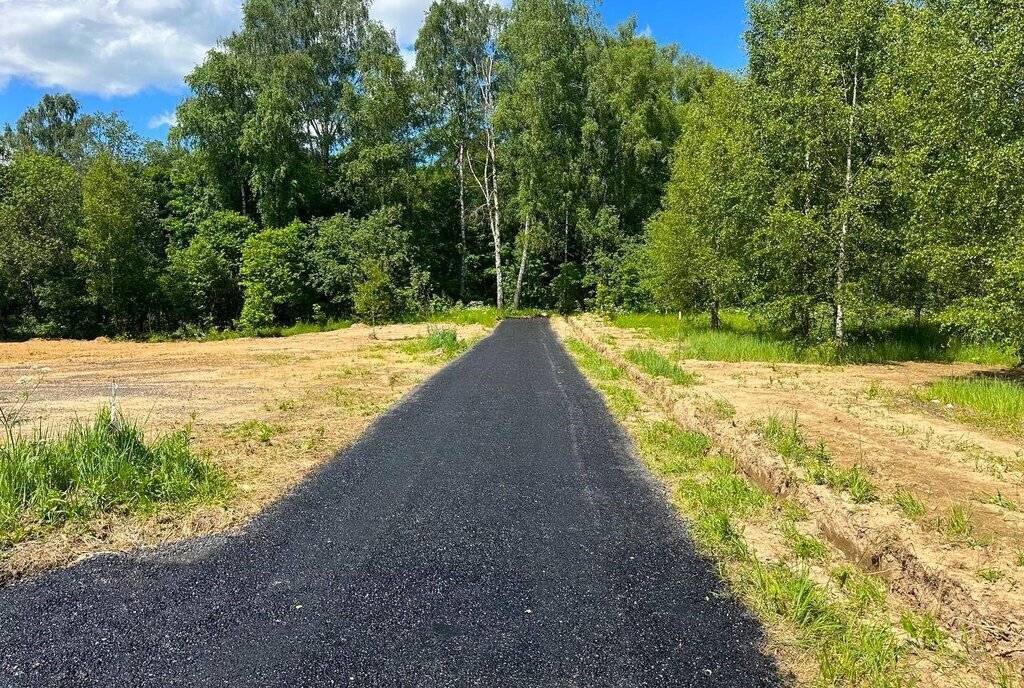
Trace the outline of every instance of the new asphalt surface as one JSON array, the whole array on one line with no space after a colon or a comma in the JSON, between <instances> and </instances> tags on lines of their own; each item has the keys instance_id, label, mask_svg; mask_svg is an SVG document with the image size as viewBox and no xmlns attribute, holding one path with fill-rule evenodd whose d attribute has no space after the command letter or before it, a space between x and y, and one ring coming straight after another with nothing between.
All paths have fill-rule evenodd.
<instances>
[{"instance_id":1,"label":"new asphalt surface","mask_svg":"<svg viewBox=\"0 0 1024 688\"><path fill-rule=\"evenodd\" d=\"M104 555L0 590L0 687L31 686L719 686L733 688L781 684L773 662L761 651L762 634L755 620L725 594L712 566L697 554L682 524L593 389L584 380L544 320L510 320L380 419L360 440L240 532L130 555Z\"/></svg>"}]
</instances>

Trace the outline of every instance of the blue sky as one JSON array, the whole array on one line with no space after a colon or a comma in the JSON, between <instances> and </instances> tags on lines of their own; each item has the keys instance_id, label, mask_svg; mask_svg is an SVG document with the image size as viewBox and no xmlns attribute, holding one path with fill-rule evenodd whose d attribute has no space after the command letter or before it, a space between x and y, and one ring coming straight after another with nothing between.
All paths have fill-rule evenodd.
<instances>
[{"instance_id":1,"label":"blue sky","mask_svg":"<svg viewBox=\"0 0 1024 688\"><path fill-rule=\"evenodd\" d=\"M45 92L72 92L87 111L120 111L147 138L164 138L175 107L185 93L181 79L219 38L238 26L240 0L5 0L0 0L0 45L6 46L0 52L0 122L14 122L26 108L36 103ZM614 25L635 14L641 30L649 30L661 43L673 43L723 69L739 70L747 63L741 42L747 14L743 0L605 0L598 9L607 24ZM374 15L394 30L401 45L410 46L430 0L375 0Z\"/></svg>"}]
</instances>

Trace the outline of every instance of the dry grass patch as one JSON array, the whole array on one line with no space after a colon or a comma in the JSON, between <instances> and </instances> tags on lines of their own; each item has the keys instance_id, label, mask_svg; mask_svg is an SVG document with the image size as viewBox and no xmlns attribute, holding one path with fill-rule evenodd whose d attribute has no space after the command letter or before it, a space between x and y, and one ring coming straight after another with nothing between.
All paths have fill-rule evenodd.
<instances>
[{"instance_id":1,"label":"dry grass patch","mask_svg":"<svg viewBox=\"0 0 1024 688\"><path fill-rule=\"evenodd\" d=\"M229 483L228 497L183 504L158 504L146 511L107 510L40 530L0 551L0 581L65 564L90 553L129 550L237 527L294 487L308 473L358 437L373 419L452 358L408 345L430 335L428 325L399 325L377 328L375 339L365 326L277 339L232 339L223 341L156 343L40 341L0 345L0 400L17 401L34 388L25 402L20 432L32 434L38 427L55 434L108 405L112 380L118 383L120 412L142 425L149 437L169 436L190 426L190 450L213 466ZM489 331L478 324L453 327L458 342L472 341Z\"/></svg>"}]
</instances>

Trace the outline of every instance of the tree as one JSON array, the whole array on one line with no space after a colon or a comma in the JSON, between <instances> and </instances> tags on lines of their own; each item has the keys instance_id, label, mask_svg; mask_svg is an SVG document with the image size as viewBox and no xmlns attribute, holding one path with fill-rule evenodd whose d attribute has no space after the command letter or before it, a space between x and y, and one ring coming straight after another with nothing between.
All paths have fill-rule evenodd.
<instances>
[{"instance_id":1,"label":"tree","mask_svg":"<svg viewBox=\"0 0 1024 688\"><path fill-rule=\"evenodd\" d=\"M77 242L77 232L82 210L82 190L79 176L70 165L57 158L31 152L17 153L10 165L0 168L0 243L4 248L0 280L0 336L13 326L35 333L63 336L76 333L80 327L81 285L75 273L72 254Z\"/></svg>"},{"instance_id":2,"label":"tree","mask_svg":"<svg viewBox=\"0 0 1024 688\"><path fill-rule=\"evenodd\" d=\"M366 259L360 267L362 278L357 287L354 294L355 313L365 319L369 319L374 331L378 323L394 314L399 308L400 301L396 287L382 262L374 259Z\"/></svg>"},{"instance_id":3,"label":"tree","mask_svg":"<svg viewBox=\"0 0 1024 688\"><path fill-rule=\"evenodd\" d=\"M500 96L496 118L505 140L504 151L516 180L514 201L523 224L522 235L519 240L520 262L514 306L519 308L532 232L545 230L551 235L560 235L562 240L553 243L561 248L563 262L568 263L570 225L575 200L578 196L582 130L586 92L587 45L592 30L586 8L574 0L520 0L512 5L508 21L498 40L506 59L502 64L502 77L507 85Z\"/></svg>"},{"instance_id":4,"label":"tree","mask_svg":"<svg viewBox=\"0 0 1024 688\"><path fill-rule=\"evenodd\" d=\"M754 145L751 121L742 84L724 73L683 109L682 126L683 134L675 150L672 174L661 210L651 219L649 259L653 267L656 296L662 305L673 310L708 309L713 330L720 328L720 308L724 305L735 305L742 290L745 274L743 259L744 249L761 215L765 182Z\"/></svg>"},{"instance_id":5,"label":"tree","mask_svg":"<svg viewBox=\"0 0 1024 688\"><path fill-rule=\"evenodd\" d=\"M359 286L367 277L366 265L373 265L374 275L380 270L396 290L407 289L411 282L412 262L408 253L409 235L400 226L401 209L388 206L360 220L347 215L340 215L314 224L315 236L309 255L311 284L337 315L347 315L359 311L355 297Z\"/></svg>"},{"instance_id":6,"label":"tree","mask_svg":"<svg viewBox=\"0 0 1024 688\"><path fill-rule=\"evenodd\" d=\"M205 237L197 236L185 249L178 249L173 247L168 248L167 267L161 278L162 287L170 303L172 315L178 323L200 325L205 327L228 324L236 314L240 302L238 286L233 277L228 262L213 247Z\"/></svg>"},{"instance_id":7,"label":"tree","mask_svg":"<svg viewBox=\"0 0 1024 688\"><path fill-rule=\"evenodd\" d=\"M102 322L114 333L132 333L140 331L153 314L156 274L163 251L151 191L145 179L107 154L102 154L90 167L83 181L83 222L79 235L79 245L75 252L75 261L85 278L87 298L98 310Z\"/></svg>"},{"instance_id":8,"label":"tree","mask_svg":"<svg viewBox=\"0 0 1024 688\"><path fill-rule=\"evenodd\" d=\"M863 278L872 266L860 258L870 255L878 231L874 202L880 191L872 186L880 177L873 172L880 143L875 128L875 79L884 50L882 29L890 3L885 0L792 0L760 0L751 4L751 21L747 39L750 55L750 73L763 150L778 184L777 202L763 231L757 235L755 253L765 261L760 268L761 276L775 276L762 284L762 297L789 319L794 315L804 336L809 336L823 304L831 308L831 336L839 345L845 341L847 308L851 283Z\"/></svg>"},{"instance_id":9,"label":"tree","mask_svg":"<svg viewBox=\"0 0 1024 688\"><path fill-rule=\"evenodd\" d=\"M500 20L502 10L481 0L439 0L431 5L416 41L416 71L423 84L425 102L457 182L459 236L459 299L464 298L466 291L469 245L468 235L467 170L469 158L480 145L480 133L487 125L484 99L485 91L481 86L479 75L487 73L484 63L492 49L495 24Z\"/></svg>"},{"instance_id":10,"label":"tree","mask_svg":"<svg viewBox=\"0 0 1024 688\"><path fill-rule=\"evenodd\" d=\"M239 325L246 330L255 330L278 323L294 322L302 313L307 301L305 268L303 262L305 236L307 229L304 224L296 222L284 228L264 230L252 236L246 241L242 254L241 281L245 299Z\"/></svg>"}]
</instances>

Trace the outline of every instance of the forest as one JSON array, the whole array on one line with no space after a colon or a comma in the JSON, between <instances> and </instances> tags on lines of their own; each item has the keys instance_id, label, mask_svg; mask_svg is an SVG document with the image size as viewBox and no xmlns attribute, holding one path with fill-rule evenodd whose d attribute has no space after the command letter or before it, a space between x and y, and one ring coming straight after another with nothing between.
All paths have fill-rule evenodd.
<instances>
[{"instance_id":1,"label":"forest","mask_svg":"<svg viewBox=\"0 0 1024 688\"><path fill-rule=\"evenodd\" d=\"M713 330L737 310L807 346L838 348L888 330L927 327L1024 356L1024 5L993 0L752 0L746 36L749 64L742 74L725 73L639 31L635 20L610 30L585 0L514 0L507 8L480 0L436 0L415 43L415 64L407 64L392 33L369 16L369 0L246 0L242 25L185 78L188 91L166 142L147 141L116 113L85 113L70 94L50 94L0 134L0 338L201 335L228 329L247 333L279 325L357 318L373 323L419 317L463 304L486 303L505 313L527 307L563 311L703 313Z\"/></svg>"}]
</instances>

